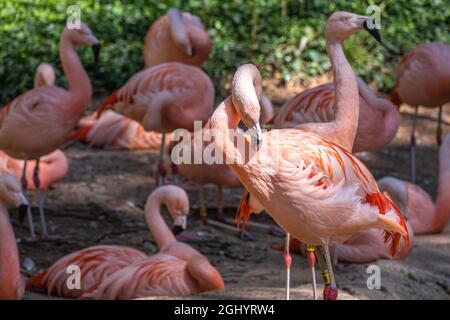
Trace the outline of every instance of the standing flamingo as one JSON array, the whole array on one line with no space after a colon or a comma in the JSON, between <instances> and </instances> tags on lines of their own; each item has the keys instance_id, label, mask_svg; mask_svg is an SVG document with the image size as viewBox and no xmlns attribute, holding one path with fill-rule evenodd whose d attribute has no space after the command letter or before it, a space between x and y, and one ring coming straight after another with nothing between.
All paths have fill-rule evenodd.
<instances>
[{"instance_id":1,"label":"standing flamingo","mask_svg":"<svg viewBox=\"0 0 450 320\"><path fill-rule=\"evenodd\" d=\"M189 201L186 192L181 188L169 185L160 187L151 193L147 200L145 208L145 215L148 226L160 250L158 254L148 256L137 250L122 246L109 246L101 245L80 250L60 259L47 270L40 273L29 282L28 286L37 289L45 289L50 294L74 298L117 299L129 299L146 296L182 296L206 291L223 289L224 285L221 275L209 262L205 257L188 245L178 242L160 214L160 206L164 204L175 222L174 229L185 229L187 215L189 211ZM68 276L66 270L69 265L77 265L81 271L81 290L70 290L66 284Z\"/></svg>"},{"instance_id":2,"label":"standing flamingo","mask_svg":"<svg viewBox=\"0 0 450 320\"><path fill-rule=\"evenodd\" d=\"M352 152L371 151L376 151L389 143L394 137L400 124L400 114L394 104L388 100L377 96L360 77L356 77L359 93L359 112L358 127ZM336 111L335 99L334 95L335 91L333 83L329 83L314 88L308 89L299 94L287 102L278 112L274 120L274 124L276 128L292 128L298 125L306 123L328 122L333 121Z\"/></svg>"},{"instance_id":3,"label":"standing flamingo","mask_svg":"<svg viewBox=\"0 0 450 320\"><path fill-rule=\"evenodd\" d=\"M216 129L219 135L215 140L215 145L225 156L232 169L238 176L247 191L242 198L238 218L245 223L251 210L255 211L251 201L267 211L283 229L297 238L313 245L323 245L327 267L330 272L331 283L324 293L325 298L335 298L338 294L332 271L328 245L331 242L343 242L355 232L372 227L385 229L387 233L386 240L392 239L392 254L396 251L402 235L409 242L405 223L402 215L392 202L380 193L373 177L363 164L349 153L352 147L358 116L358 94L355 76L343 52L342 41L350 35L363 28L368 18L345 12L339 12L332 15L327 22L327 48L333 68L336 85L336 95L337 113L334 122L303 125L297 129L275 130L262 134L258 122L260 110L257 97L261 92L261 79L258 70L252 65L241 66L234 76L232 97L225 100L215 111L211 119L211 128ZM256 147L253 156L249 158L242 154L243 150L237 149L230 136L229 129L235 129L240 119L252 133L252 145ZM237 131L237 138L246 141L246 147L250 147L248 140ZM340 143L343 147L324 139L330 137Z\"/></svg>"},{"instance_id":4,"label":"standing flamingo","mask_svg":"<svg viewBox=\"0 0 450 320\"><path fill-rule=\"evenodd\" d=\"M402 58L396 68L396 85L390 99L399 106L403 102L415 107L411 137L411 169L412 183L415 183L416 177L416 157L415 153L416 143L415 133L417 116L419 105L428 108L439 107L438 120L436 135L438 146L441 144L442 126L442 119L443 105L450 102L450 45L439 42L432 42L423 44L408 51Z\"/></svg>"},{"instance_id":5,"label":"standing flamingo","mask_svg":"<svg viewBox=\"0 0 450 320\"><path fill-rule=\"evenodd\" d=\"M165 142L165 134L179 128L183 128L190 131L194 131L194 121L206 121L212 112L214 97L214 88L210 79L200 68L179 63L165 63L141 71L132 76L124 86L112 94L104 103L103 107L99 111L99 116L104 109L110 108L140 123L146 131L153 131L162 132L162 142ZM164 184L163 156L165 152L165 143L161 143L160 154L158 166L158 185Z\"/></svg>"},{"instance_id":6,"label":"standing flamingo","mask_svg":"<svg viewBox=\"0 0 450 320\"><path fill-rule=\"evenodd\" d=\"M0 300L15 300L23 298L24 288L20 273L20 267L18 250L16 240L7 209L8 204L19 208L19 211L26 211L28 204L24 195L22 194L20 186L14 176L4 172L3 167L0 174Z\"/></svg>"},{"instance_id":7,"label":"standing flamingo","mask_svg":"<svg viewBox=\"0 0 450 320\"><path fill-rule=\"evenodd\" d=\"M179 62L200 67L208 57L212 48L212 44L210 38L201 21L198 17L187 12L182 12L177 8L170 8L165 15L161 17L151 25L145 37L144 54L145 63L146 67L152 67L159 64L169 62Z\"/></svg>"},{"instance_id":8,"label":"standing flamingo","mask_svg":"<svg viewBox=\"0 0 450 320\"><path fill-rule=\"evenodd\" d=\"M409 223L416 234L422 234L439 233L444 230L450 217L450 133L448 133L442 142L439 154L439 165L438 190L435 205L428 193L418 186L392 177L387 177L380 179L378 183L381 190L386 191L396 203L405 208L405 214L407 214Z\"/></svg>"},{"instance_id":9,"label":"standing flamingo","mask_svg":"<svg viewBox=\"0 0 450 320\"><path fill-rule=\"evenodd\" d=\"M36 187L42 229L44 238L48 238L48 234L43 207L44 199L40 189L39 170L39 161L42 156L50 153L64 143L66 138L78 122L91 99L92 91L90 80L81 63L74 47L81 45L92 46L97 59L99 51L99 43L88 27L82 23L80 29L71 29L65 28L60 39L60 56L64 71L69 81L69 90L54 86L44 85L24 93L7 104L0 112L0 149L10 156L24 160L23 177L25 177L27 160L36 159L36 164L34 174L34 183ZM27 210L32 240L36 238L32 218L31 210ZM27 182L25 178L22 179L23 190L27 190Z\"/></svg>"}]
</instances>

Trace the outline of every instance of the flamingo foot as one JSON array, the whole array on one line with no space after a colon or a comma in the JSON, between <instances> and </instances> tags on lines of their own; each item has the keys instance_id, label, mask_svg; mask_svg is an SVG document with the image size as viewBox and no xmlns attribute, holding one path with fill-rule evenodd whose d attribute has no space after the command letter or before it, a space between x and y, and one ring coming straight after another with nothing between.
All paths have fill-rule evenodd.
<instances>
[{"instance_id":1,"label":"flamingo foot","mask_svg":"<svg viewBox=\"0 0 450 320\"><path fill-rule=\"evenodd\" d=\"M338 292L338 291L337 287L332 285L333 284L326 284L323 291L323 299L326 300L337 300Z\"/></svg>"}]
</instances>

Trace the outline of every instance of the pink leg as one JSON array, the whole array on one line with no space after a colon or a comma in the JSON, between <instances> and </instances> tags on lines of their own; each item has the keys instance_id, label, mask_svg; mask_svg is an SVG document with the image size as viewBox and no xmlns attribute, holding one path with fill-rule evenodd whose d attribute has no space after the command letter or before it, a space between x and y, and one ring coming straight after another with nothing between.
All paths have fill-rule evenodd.
<instances>
[{"instance_id":1,"label":"pink leg","mask_svg":"<svg viewBox=\"0 0 450 320\"><path fill-rule=\"evenodd\" d=\"M286 291L285 296L286 294L286 300L290 300L290 273L292 262L292 258L290 254L289 248L290 244L290 234L286 232L286 239L284 251L284 259L286 270Z\"/></svg>"},{"instance_id":2,"label":"pink leg","mask_svg":"<svg viewBox=\"0 0 450 320\"><path fill-rule=\"evenodd\" d=\"M166 171L164 167L165 145L165 141L166 134L165 130L163 130L162 135L159 158L157 166L157 172L156 185L157 187L161 186L165 184L165 181Z\"/></svg>"},{"instance_id":3,"label":"pink leg","mask_svg":"<svg viewBox=\"0 0 450 320\"><path fill-rule=\"evenodd\" d=\"M417 116L418 112L418 108L416 105L414 115L411 136L411 143L410 141L411 147L411 180L413 184L415 184L416 178L416 139L415 135Z\"/></svg>"},{"instance_id":4,"label":"pink leg","mask_svg":"<svg viewBox=\"0 0 450 320\"><path fill-rule=\"evenodd\" d=\"M328 241L326 241L323 246L324 252L327 268L329 272L329 281L326 281L325 287L323 292L324 300L336 300L338 295L338 291L335 280L333 271L332 266L331 258L329 248Z\"/></svg>"},{"instance_id":5,"label":"pink leg","mask_svg":"<svg viewBox=\"0 0 450 320\"><path fill-rule=\"evenodd\" d=\"M308 262L311 272L312 276L313 296L314 300L317 300L317 288L315 272L315 264L316 260L315 251L314 245L307 245L306 251Z\"/></svg>"},{"instance_id":6,"label":"pink leg","mask_svg":"<svg viewBox=\"0 0 450 320\"><path fill-rule=\"evenodd\" d=\"M442 142L442 118L443 106L441 106L439 107L438 120L438 125L436 134L436 138L438 147L440 147Z\"/></svg>"}]
</instances>

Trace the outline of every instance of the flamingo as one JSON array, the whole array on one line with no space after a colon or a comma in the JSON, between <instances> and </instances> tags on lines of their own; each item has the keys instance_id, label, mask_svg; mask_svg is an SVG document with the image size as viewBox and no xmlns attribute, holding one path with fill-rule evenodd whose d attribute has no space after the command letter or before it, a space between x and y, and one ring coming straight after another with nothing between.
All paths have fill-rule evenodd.
<instances>
[{"instance_id":1,"label":"flamingo","mask_svg":"<svg viewBox=\"0 0 450 320\"><path fill-rule=\"evenodd\" d=\"M162 134L158 132L145 131L140 123L117 113L111 110L106 110L100 116L95 112L82 118L78 125L78 129L72 134L71 138L79 140L88 144L88 145L109 150L159 150L162 142ZM164 143L167 147L171 140L169 132Z\"/></svg>"},{"instance_id":2,"label":"flamingo","mask_svg":"<svg viewBox=\"0 0 450 320\"><path fill-rule=\"evenodd\" d=\"M24 293L24 284L21 278L20 271L20 267L18 250L16 240L9 216L7 206L11 205L19 208L20 212L25 211L28 206L28 202L22 192L19 184L15 177L5 172L3 167L0 174L0 300L16 300L21 299Z\"/></svg>"},{"instance_id":3,"label":"flamingo","mask_svg":"<svg viewBox=\"0 0 450 320\"><path fill-rule=\"evenodd\" d=\"M419 45L419 46L408 51L402 58L398 64L395 71L396 75L396 85L391 95L391 100L400 107L403 102L415 107L411 137L411 178L413 185L416 180L416 158L415 154L416 142L415 134L417 114L419 106L430 108L439 107L438 122L436 136L438 147L441 143L442 127L442 119L443 105L450 102L450 45L439 42L432 42Z\"/></svg>"},{"instance_id":4,"label":"flamingo","mask_svg":"<svg viewBox=\"0 0 450 320\"><path fill-rule=\"evenodd\" d=\"M439 169L438 188L436 200L434 204L428 193L418 186L406 181L401 180L391 177L385 177L379 180L378 184L381 190L386 191L400 206L405 208L404 212L408 215L408 220L416 234L424 234L441 233L445 228L450 217L450 196L449 192L450 188L450 133L448 133L443 140L439 152Z\"/></svg>"},{"instance_id":5,"label":"flamingo","mask_svg":"<svg viewBox=\"0 0 450 320\"><path fill-rule=\"evenodd\" d=\"M174 229L182 230L186 228L187 217L189 210L189 201L186 192L177 186L166 185L158 188L151 193L147 200L145 207L145 217L149 228L160 250L157 254L149 256L135 249L123 246L101 245L79 250L60 259L48 269L39 273L29 281L28 287L36 289L44 289L50 294L73 298L108 299L129 299L146 296L183 296L213 290L220 290L224 288L223 280L220 274L203 255L188 245L177 241L174 235L161 217L160 206L164 204L174 220ZM68 276L66 270L69 265L77 265L81 272L81 288L77 290L70 290L66 284Z\"/></svg>"},{"instance_id":6,"label":"flamingo","mask_svg":"<svg viewBox=\"0 0 450 320\"><path fill-rule=\"evenodd\" d=\"M90 80L81 63L76 52L75 47L80 45L85 46L92 46L97 61L99 50L99 42L86 25L82 24L80 29L64 29L60 39L60 56L64 71L69 81L69 90L51 85L40 86L19 96L7 104L0 112L0 149L10 156L24 160L23 175L25 177L28 160L36 159L34 174L34 183L36 187L43 238L49 238L43 207L44 198L40 188L39 170L41 157L50 153L60 146L79 121L91 99L92 91ZM36 239L31 211L29 208L28 217L32 240ZM27 190L27 181L24 177L22 181L23 190Z\"/></svg>"},{"instance_id":7,"label":"flamingo","mask_svg":"<svg viewBox=\"0 0 450 320\"><path fill-rule=\"evenodd\" d=\"M179 128L183 128L192 131L194 130L194 121L206 121L212 112L214 97L214 87L209 77L198 67L173 62L158 65L141 71L132 76L124 86L117 90L104 102L103 106L99 111L99 116L105 109L110 108L140 123L146 131L162 132L162 142L166 139L166 133ZM161 143L158 170L158 185L164 184L163 156L165 152L165 144Z\"/></svg>"},{"instance_id":8,"label":"flamingo","mask_svg":"<svg viewBox=\"0 0 450 320\"><path fill-rule=\"evenodd\" d=\"M345 12L336 12L328 19L326 32L327 48L332 63L336 87L336 97L337 110L334 122L300 126L295 129L274 130L262 134L258 121L260 110L258 96L261 92L261 78L258 70L252 65L245 65L239 68L233 79L232 96L219 105L210 119L211 127L218 132L214 142L217 149L223 153L232 170L237 174L246 191L242 197L237 219L245 224L251 211L256 212L264 208L287 233L311 245L323 245L326 264L330 274L330 285L325 288L324 298L337 298L337 290L332 269L328 243L341 243L358 231L374 227L386 230L386 240L392 240L391 251L392 255L398 249L401 237L405 237L405 243L410 242L404 219L401 213L393 203L380 192L373 177L366 167L349 152L356 132L358 93L354 74L343 52L342 41L366 25L367 17ZM251 132L251 144L256 149L251 157L244 156L231 140L229 129L235 129L240 119ZM246 142L245 146L250 149L250 142L238 131L236 137ZM286 266L288 270L290 256L286 255ZM343 146L325 139L334 140Z\"/></svg>"},{"instance_id":9,"label":"flamingo","mask_svg":"<svg viewBox=\"0 0 450 320\"><path fill-rule=\"evenodd\" d=\"M356 77L359 93L359 112L358 127L352 152L371 151L375 151L385 146L394 138L400 124L400 114L395 105L387 99L379 97L374 93L360 77ZM284 104L277 114L274 120L274 124L276 128L291 128L304 123L330 122L335 118L334 86L331 82L317 87L305 90Z\"/></svg>"},{"instance_id":10,"label":"flamingo","mask_svg":"<svg viewBox=\"0 0 450 320\"><path fill-rule=\"evenodd\" d=\"M50 86L54 85L55 79L55 72L53 67L49 64L45 63L42 63L38 65L35 76L34 81L34 88L37 88L43 86Z\"/></svg>"},{"instance_id":11,"label":"flamingo","mask_svg":"<svg viewBox=\"0 0 450 320\"><path fill-rule=\"evenodd\" d=\"M146 67L151 67L162 63L171 62L179 62L200 67L208 57L212 48L212 44L210 38L201 21L198 17L187 12L182 12L177 8L170 8L165 15L161 17L153 23L146 34L144 48L144 58Z\"/></svg>"}]
</instances>

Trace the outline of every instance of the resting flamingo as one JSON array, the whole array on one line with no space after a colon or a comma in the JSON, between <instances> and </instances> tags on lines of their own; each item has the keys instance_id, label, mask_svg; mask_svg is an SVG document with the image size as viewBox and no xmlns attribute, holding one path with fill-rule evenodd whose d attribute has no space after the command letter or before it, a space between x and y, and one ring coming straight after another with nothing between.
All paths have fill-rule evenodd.
<instances>
[{"instance_id":1,"label":"resting flamingo","mask_svg":"<svg viewBox=\"0 0 450 320\"><path fill-rule=\"evenodd\" d=\"M358 127L352 152L371 151L375 151L385 146L394 138L400 124L400 114L395 105L387 99L382 98L377 96L360 77L356 77L359 93L359 112ZM284 104L277 114L274 120L274 124L276 128L292 128L304 123L327 122L332 121L335 117L334 88L333 83L328 83L317 87L305 90Z\"/></svg>"},{"instance_id":2,"label":"resting flamingo","mask_svg":"<svg viewBox=\"0 0 450 320\"><path fill-rule=\"evenodd\" d=\"M450 217L450 132L443 139L439 153L439 167L438 188L436 200L434 204L428 193L418 186L392 177L387 177L380 179L378 183L381 190L386 191L399 205L405 208L405 214L407 214L409 222L416 235L422 234L441 233L446 226Z\"/></svg>"},{"instance_id":3,"label":"resting flamingo","mask_svg":"<svg viewBox=\"0 0 450 320\"><path fill-rule=\"evenodd\" d=\"M188 12L182 12L177 8L170 8L165 15L161 17L152 24L147 33L145 38L144 53L144 58L146 67L151 67L162 63L171 62L179 62L200 67L208 57L212 48L212 44L210 38L201 21L198 17Z\"/></svg>"},{"instance_id":4,"label":"resting flamingo","mask_svg":"<svg viewBox=\"0 0 450 320\"><path fill-rule=\"evenodd\" d=\"M164 204L174 220L174 229L186 229L186 221L189 210L189 201L186 192L179 187L167 185L155 189L148 198L145 207L145 217L149 228L160 250L158 254L149 256L137 250L123 246L101 245L80 250L60 259L47 270L40 273L30 280L28 287L36 289L45 289L50 294L67 297L77 298L112 299L129 299L146 296L183 296L206 291L223 289L224 285L221 275L209 262L204 256L188 245L177 241L174 235L161 217L160 206ZM68 276L66 270L69 265L78 265L81 271L81 290L70 290L66 284Z\"/></svg>"},{"instance_id":5,"label":"resting flamingo","mask_svg":"<svg viewBox=\"0 0 450 320\"><path fill-rule=\"evenodd\" d=\"M450 102L450 45L439 42L432 42L419 45L419 46L408 51L402 58L396 68L396 85L391 95L391 100L400 107L403 102L415 108L413 119L411 138L411 175L412 183L415 183L416 177L416 141L415 134L417 114L419 106L430 108L439 107L438 118L438 124L436 134L437 144L441 145L442 125L442 119L443 105Z\"/></svg>"},{"instance_id":6,"label":"resting flamingo","mask_svg":"<svg viewBox=\"0 0 450 320\"><path fill-rule=\"evenodd\" d=\"M0 149L10 156L24 160L23 177L25 177L27 161L35 158L36 162L34 174L34 183L36 187L43 238L49 238L43 207L44 198L40 189L39 170L40 157L52 152L65 142L66 138L76 125L83 114L91 99L92 91L90 80L81 63L76 52L75 46L92 46L96 59L98 58L99 48L99 42L86 25L82 24L80 29L72 29L64 28L60 40L60 58L69 83L69 91L53 85L40 86L21 95L10 102L0 112ZM28 213L28 219L32 239L36 239L31 211L29 208ZM27 189L27 179L22 179L23 190Z\"/></svg>"},{"instance_id":7,"label":"resting flamingo","mask_svg":"<svg viewBox=\"0 0 450 320\"><path fill-rule=\"evenodd\" d=\"M162 142L165 141L166 132L170 132L176 129L183 128L190 131L194 131L194 121L206 121L212 112L214 97L214 87L208 76L200 68L173 62L175 63L166 63L148 68L133 75L123 87L113 93L104 103L103 107L99 111L99 116L105 109L110 108L140 123L146 131L156 131L162 133ZM164 184L163 156L165 152L165 143L161 143L157 181L158 185Z\"/></svg>"},{"instance_id":8,"label":"resting flamingo","mask_svg":"<svg viewBox=\"0 0 450 320\"><path fill-rule=\"evenodd\" d=\"M22 298L24 291L24 284L21 278L19 256L16 240L9 216L7 206L11 205L19 208L20 212L25 211L29 204L21 191L21 187L15 177L4 171L4 166L0 164L2 167L0 175L0 300L16 300Z\"/></svg>"},{"instance_id":9,"label":"resting flamingo","mask_svg":"<svg viewBox=\"0 0 450 320\"><path fill-rule=\"evenodd\" d=\"M337 290L331 266L328 244L344 241L357 231L373 227L385 229L387 233L387 238L392 240L392 254L396 251L402 235L408 243L408 235L402 214L389 199L379 192L377 185L371 174L361 162L350 154L358 117L358 94L355 76L343 52L342 45L343 40L363 27L368 18L345 12L339 12L332 15L327 22L327 47L335 76L337 97L337 113L334 122L309 125L303 125L295 129L273 130L262 135L258 121L260 109L257 96L261 93L261 79L258 71L253 65L247 65L238 69L233 80L232 98L226 99L216 110L211 119L211 128L216 129L221 135L215 139L216 148L224 154L233 171L237 174L246 190L241 201L238 220L246 221L251 211L257 211L264 208L284 230L311 245L323 245L327 268L330 272L330 285L326 286L324 294L325 298L336 298ZM230 140L228 129L235 128L240 119L252 133L252 145L257 147L254 155L247 160ZM344 146L342 147L323 138L330 138ZM237 133L238 138L244 139L241 134Z\"/></svg>"}]
</instances>

